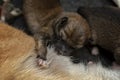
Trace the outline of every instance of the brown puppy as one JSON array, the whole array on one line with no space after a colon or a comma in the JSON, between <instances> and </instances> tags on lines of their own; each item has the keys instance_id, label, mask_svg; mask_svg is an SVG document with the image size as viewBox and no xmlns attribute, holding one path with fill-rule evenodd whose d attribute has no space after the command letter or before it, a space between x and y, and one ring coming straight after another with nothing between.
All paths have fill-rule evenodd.
<instances>
[{"instance_id":1,"label":"brown puppy","mask_svg":"<svg viewBox=\"0 0 120 80\"><path fill-rule=\"evenodd\" d=\"M112 7L104 7L102 8L80 8L78 11L79 14L85 17L89 24L92 32L93 37L92 35L93 42L94 42L104 48L114 53L115 58L117 63L120 64L120 8Z\"/></svg>"},{"instance_id":2,"label":"brown puppy","mask_svg":"<svg viewBox=\"0 0 120 80\"><path fill-rule=\"evenodd\" d=\"M30 29L33 34L34 34L35 38L37 44L36 45L37 53L41 56L39 57L46 60L45 55L46 57L46 52L45 48L46 42L46 37L49 38L53 35L53 31L52 26L55 25L59 26L60 28L60 33L58 33L67 43L73 47L78 48L82 47L87 39L90 37L90 32L88 28L89 28L87 23L81 16L76 13L71 12L67 12L63 11L63 10L60 4L59 0L24 0L24 13L28 23ZM40 44L39 46L39 44L42 40L43 46L42 48L38 47L42 45Z\"/></svg>"},{"instance_id":3,"label":"brown puppy","mask_svg":"<svg viewBox=\"0 0 120 80\"><path fill-rule=\"evenodd\" d=\"M97 65L90 65L86 67L81 63L79 64L72 64L69 58L64 56L56 55L57 54L54 50L53 48L48 48L47 58L48 60L52 60L48 69L40 69L38 65L37 67L36 60L36 56L37 56L34 51L35 45L34 39L24 33L23 32L13 28L11 26L1 23L0 24L0 80L119 80L120 78L120 72L119 70L107 69L101 66L102 65L98 63Z\"/></svg>"}]
</instances>

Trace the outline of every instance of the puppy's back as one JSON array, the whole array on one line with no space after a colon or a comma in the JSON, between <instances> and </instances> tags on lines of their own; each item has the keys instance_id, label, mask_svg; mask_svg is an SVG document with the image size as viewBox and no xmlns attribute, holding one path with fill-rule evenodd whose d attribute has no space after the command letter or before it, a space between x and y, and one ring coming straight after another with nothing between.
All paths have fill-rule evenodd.
<instances>
[{"instance_id":1,"label":"puppy's back","mask_svg":"<svg viewBox=\"0 0 120 80\"><path fill-rule=\"evenodd\" d=\"M95 8L82 8L78 10L78 14L79 13L85 17L89 24L90 25L93 37L92 37L95 42L102 47L114 53L114 56L117 63L120 64L120 8L114 7L104 7L100 8L99 7Z\"/></svg>"},{"instance_id":2,"label":"puppy's back","mask_svg":"<svg viewBox=\"0 0 120 80\"><path fill-rule=\"evenodd\" d=\"M119 47L120 47L120 45L116 45L119 44L120 44L119 40L120 42L120 9L115 7L104 7L100 8L98 7L96 8L79 8L78 13L84 17L85 17L85 18L88 22L91 28L91 30L95 30L96 32L97 37L97 41L96 42L103 47L109 50L113 50L114 53L114 48Z\"/></svg>"}]
</instances>

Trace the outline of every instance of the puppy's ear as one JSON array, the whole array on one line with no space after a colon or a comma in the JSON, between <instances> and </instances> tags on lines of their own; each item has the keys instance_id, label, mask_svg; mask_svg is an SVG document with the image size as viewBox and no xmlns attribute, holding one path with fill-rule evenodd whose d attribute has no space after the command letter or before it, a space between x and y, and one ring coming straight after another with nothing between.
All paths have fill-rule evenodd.
<instances>
[{"instance_id":1,"label":"puppy's ear","mask_svg":"<svg viewBox=\"0 0 120 80\"><path fill-rule=\"evenodd\" d=\"M68 17L64 17L60 18L53 26L53 29L54 33L56 36L60 36L60 34L59 34L61 29L65 27L64 26L67 24L68 20Z\"/></svg>"}]
</instances>

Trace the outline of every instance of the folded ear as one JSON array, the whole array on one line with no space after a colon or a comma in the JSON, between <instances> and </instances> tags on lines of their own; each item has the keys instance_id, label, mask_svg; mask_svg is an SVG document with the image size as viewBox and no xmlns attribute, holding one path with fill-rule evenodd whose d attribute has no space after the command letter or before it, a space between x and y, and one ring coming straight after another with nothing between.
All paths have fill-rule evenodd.
<instances>
[{"instance_id":1,"label":"folded ear","mask_svg":"<svg viewBox=\"0 0 120 80\"><path fill-rule=\"evenodd\" d=\"M55 35L59 37L61 35L59 34L61 29L65 27L64 26L67 24L68 20L68 17L63 17L59 19L53 26L53 30Z\"/></svg>"}]
</instances>

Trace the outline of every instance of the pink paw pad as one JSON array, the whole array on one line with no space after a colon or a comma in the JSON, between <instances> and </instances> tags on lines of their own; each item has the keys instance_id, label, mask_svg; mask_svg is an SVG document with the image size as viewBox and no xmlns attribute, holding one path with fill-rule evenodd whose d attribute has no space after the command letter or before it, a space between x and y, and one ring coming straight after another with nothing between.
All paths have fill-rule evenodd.
<instances>
[{"instance_id":1,"label":"pink paw pad","mask_svg":"<svg viewBox=\"0 0 120 80\"><path fill-rule=\"evenodd\" d=\"M91 51L92 55L98 55L99 53L99 49L97 47L93 47L92 52Z\"/></svg>"},{"instance_id":2,"label":"pink paw pad","mask_svg":"<svg viewBox=\"0 0 120 80\"><path fill-rule=\"evenodd\" d=\"M89 65L93 65L95 63L93 61L89 61L88 64Z\"/></svg>"},{"instance_id":3,"label":"pink paw pad","mask_svg":"<svg viewBox=\"0 0 120 80\"><path fill-rule=\"evenodd\" d=\"M46 61L42 59L38 59L38 61L37 61L39 66L42 68L47 68L48 66L48 65L47 61Z\"/></svg>"}]
</instances>

